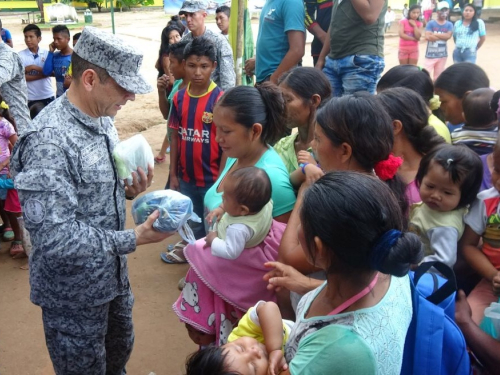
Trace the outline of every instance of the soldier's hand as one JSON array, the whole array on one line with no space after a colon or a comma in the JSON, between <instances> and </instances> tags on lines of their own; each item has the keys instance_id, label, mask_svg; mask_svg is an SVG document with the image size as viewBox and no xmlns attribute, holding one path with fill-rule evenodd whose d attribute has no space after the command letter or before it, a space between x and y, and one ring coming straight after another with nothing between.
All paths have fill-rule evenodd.
<instances>
[{"instance_id":1,"label":"soldier's hand","mask_svg":"<svg viewBox=\"0 0 500 375\"><path fill-rule=\"evenodd\" d=\"M153 225L155 221L159 216L159 211L157 210L152 213L144 223L138 226L134 230L136 237L136 245L139 246L145 244L156 243L161 241L167 238L173 234L160 232L154 229Z\"/></svg>"},{"instance_id":2,"label":"soldier's hand","mask_svg":"<svg viewBox=\"0 0 500 375\"><path fill-rule=\"evenodd\" d=\"M152 166L148 164L148 172L147 176L141 167L137 168L137 172L132 172L132 184L129 184L127 180L124 181L125 185L125 190L127 198L134 198L139 194L147 190L147 188L151 185L154 174L154 170Z\"/></svg>"}]
</instances>

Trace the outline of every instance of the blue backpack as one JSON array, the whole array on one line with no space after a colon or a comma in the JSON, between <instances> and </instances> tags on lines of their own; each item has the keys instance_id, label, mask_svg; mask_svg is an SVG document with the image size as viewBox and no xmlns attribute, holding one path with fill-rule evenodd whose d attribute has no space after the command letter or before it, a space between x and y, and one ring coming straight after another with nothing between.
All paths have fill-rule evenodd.
<instances>
[{"instance_id":1,"label":"blue backpack","mask_svg":"<svg viewBox=\"0 0 500 375\"><path fill-rule=\"evenodd\" d=\"M401 375L467 375L472 374L470 360L462 332L454 322L456 285L456 280L452 269L440 262L427 262L421 264L415 271L410 273L413 307L413 316L406 336ZM431 267L435 268L442 276L428 272Z\"/></svg>"}]
</instances>

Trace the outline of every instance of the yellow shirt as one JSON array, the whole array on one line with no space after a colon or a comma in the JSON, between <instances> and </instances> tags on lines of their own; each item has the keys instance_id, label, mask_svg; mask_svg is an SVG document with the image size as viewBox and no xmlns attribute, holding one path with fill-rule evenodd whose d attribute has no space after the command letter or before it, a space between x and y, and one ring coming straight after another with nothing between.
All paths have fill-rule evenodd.
<instances>
[{"instance_id":1,"label":"yellow shirt","mask_svg":"<svg viewBox=\"0 0 500 375\"><path fill-rule=\"evenodd\" d=\"M235 327L231 333L228 338L228 342L232 342L239 338L244 337L251 337L255 339L259 342L264 344L265 342L263 334L257 313L256 309L259 304L264 301L259 301L256 305L250 308L240 320L237 327ZM287 341L288 340L293 322L283 321L283 338L282 349L284 352L284 348Z\"/></svg>"},{"instance_id":2,"label":"yellow shirt","mask_svg":"<svg viewBox=\"0 0 500 375\"><path fill-rule=\"evenodd\" d=\"M428 121L428 125L432 126L441 137L443 137L446 142L446 143L451 144L451 136L448 127L438 118L434 115L432 113L429 117Z\"/></svg>"}]
</instances>

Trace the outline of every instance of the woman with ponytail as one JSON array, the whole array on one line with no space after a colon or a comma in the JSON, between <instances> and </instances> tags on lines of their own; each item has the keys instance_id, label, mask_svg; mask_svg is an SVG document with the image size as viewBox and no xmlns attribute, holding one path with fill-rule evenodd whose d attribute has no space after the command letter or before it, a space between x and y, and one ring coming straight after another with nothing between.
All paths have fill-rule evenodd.
<instances>
[{"instance_id":1,"label":"woman with ponytail","mask_svg":"<svg viewBox=\"0 0 500 375\"><path fill-rule=\"evenodd\" d=\"M297 318L285 348L285 357L291 374L380 374L395 375L400 374L406 335L412 316L410 281L407 275L411 265L419 262L423 256L419 238L414 234L405 232L404 216L396 199L388 186L375 177L367 174L348 171L339 171L326 174L305 191L300 211L300 223L298 237L308 262L314 267L322 270L327 276L324 282L308 278L289 266L276 262L266 264L274 269L265 276L270 288L286 288L302 294L306 292L297 307Z\"/></svg>"},{"instance_id":2,"label":"woman with ponytail","mask_svg":"<svg viewBox=\"0 0 500 375\"><path fill-rule=\"evenodd\" d=\"M225 166L214 185L205 194L205 210L207 214L219 207L223 210L228 201L222 199L225 186L230 189L230 179L225 178L228 174L246 167L254 166L263 169L267 174L271 182L273 209L273 221L267 237L258 245L243 252L237 259L231 260L212 255L211 249L207 247L203 239L185 248L184 254L191 267L186 276L183 291L173 307L180 320L184 322L192 340L202 346L212 342L219 346L225 343L232 328L249 308L253 306L260 300L271 301L276 299L274 291L268 290L262 279L268 270L264 267L264 263L277 260L279 245L289 216L295 202L295 194L289 180L288 172L279 156L270 145L283 133L285 105L280 89L272 83L264 83L258 87L240 86L228 90L220 99L214 109L213 121L217 129L216 140L228 158ZM210 215L209 224L212 228L220 217Z\"/></svg>"},{"instance_id":3,"label":"woman with ponytail","mask_svg":"<svg viewBox=\"0 0 500 375\"><path fill-rule=\"evenodd\" d=\"M417 93L410 89L401 87L384 90L377 95L381 101L387 112L392 120L394 135L394 145L392 151L396 156L402 157L403 163L400 169L399 174L406 185L406 196L409 204L417 203L421 201L415 179L422 157L431 151L435 147L444 143L444 139L438 135L433 127L427 125L428 115L426 104L422 98Z\"/></svg>"},{"instance_id":4,"label":"woman with ponytail","mask_svg":"<svg viewBox=\"0 0 500 375\"><path fill-rule=\"evenodd\" d=\"M265 170L271 179L272 189L272 199L274 204L273 215L275 220L286 223L295 203L295 194L289 181L288 172L280 157L270 145L275 143L283 133L285 128L285 103L280 89L272 83L265 83L257 87L241 86L230 89L221 97L214 110L214 120L217 130L216 140L228 158L225 166L218 179L205 196L205 204L206 212L210 212L221 205L224 188L225 177L228 173L244 167L254 166Z\"/></svg>"},{"instance_id":5,"label":"woman with ponytail","mask_svg":"<svg viewBox=\"0 0 500 375\"><path fill-rule=\"evenodd\" d=\"M391 119L384 109L377 97L367 93L359 92L353 95L347 95L340 98L333 98L322 106L317 113L312 146L318 165L310 164L305 165L300 172L294 172L291 176L292 183L297 184L299 180L297 173L306 181L303 185L309 185L326 172L341 170L349 170L378 176L388 184L393 190L403 212L407 212L408 206L405 196L405 185L396 173L403 160L391 155L394 138ZM316 270L305 259L303 250L298 242L296 232L300 223L299 214L302 196L299 191L298 198L281 242L279 254L279 259L284 263L291 265L303 273L308 274Z\"/></svg>"},{"instance_id":6,"label":"woman with ponytail","mask_svg":"<svg viewBox=\"0 0 500 375\"><path fill-rule=\"evenodd\" d=\"M387 89L397 87L404 87L412 90L419 94L426 104L428 111L428 119L427 124L433 127L436 131L447 143L451 144L451 138L449 128L436 116L440 116L440 107L441 103L438 96L434 94L434 85L432 80L428 71L419 67L411 65L400 65L392 68L382 76L377 86L377 92L379 93Z\"/></svg>"}]
</instances>

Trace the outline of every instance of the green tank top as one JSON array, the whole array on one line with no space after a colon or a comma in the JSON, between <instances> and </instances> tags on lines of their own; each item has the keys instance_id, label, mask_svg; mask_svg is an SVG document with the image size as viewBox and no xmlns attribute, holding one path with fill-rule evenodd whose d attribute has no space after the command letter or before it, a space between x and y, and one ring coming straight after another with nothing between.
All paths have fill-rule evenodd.
<instances>
[{"instance_id":1,"label":"green tank top","mask_svg":"<svg viewBox=\"0 0 500 375\"><path fill-rule=\"evenodd\" d=\"M245 244L245 248L251 248L256 246L262 242L268 234L271 227L272 221L273 202L271 199L258 214L234 217L225 213L217 226L217 231L219 239L225 240L227 228L231 225L236 224L243 224L252 229L254 234L250 240Z\"/></svg>"},{"instance_id":2,"label":"green tank top","mask_svg":"<svg viewBox=\"0 0 500 375\"><path fill-rule=\"evenodd\" d=\"M332 59L338 59L354 55L374 55L383 57L385 15L387 7L387 0L386 0L378 18L373 24L367 25L361 17L356 11L350 0L340 0L334 2L330 26L330 43L331 47L329 57Z\"/></svg>"}]
</instances>

